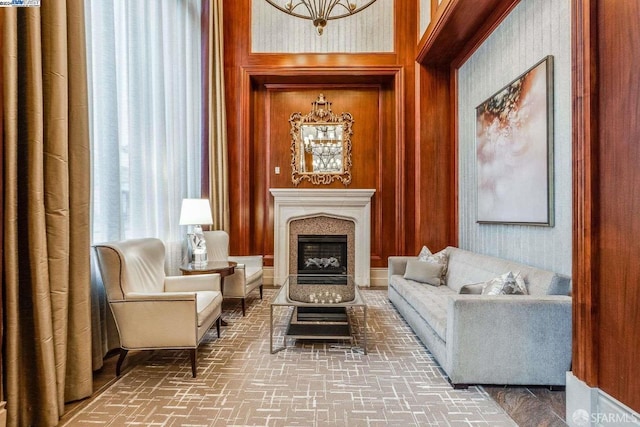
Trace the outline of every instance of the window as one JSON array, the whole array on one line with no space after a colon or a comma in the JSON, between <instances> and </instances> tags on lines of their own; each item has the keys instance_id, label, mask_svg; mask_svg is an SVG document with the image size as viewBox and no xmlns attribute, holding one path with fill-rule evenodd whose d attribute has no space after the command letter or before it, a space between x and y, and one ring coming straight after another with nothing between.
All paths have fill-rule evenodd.
<instances>
[{"instance_id":1,"label":"window","mask_svg":"<svg viewBox=\"0 0 640 427\"><path fill-rule=\"evenodd\" d=\"M99 242L142 237L157 237L163 240L167 248L168 270L176 272L182 258L182 245L187 231L178 225L182 198L201 196L202 91L200 0L128 0L97 1L85 0L86 9L92 169L92 241Z\"/></svg>"}]
</instances>

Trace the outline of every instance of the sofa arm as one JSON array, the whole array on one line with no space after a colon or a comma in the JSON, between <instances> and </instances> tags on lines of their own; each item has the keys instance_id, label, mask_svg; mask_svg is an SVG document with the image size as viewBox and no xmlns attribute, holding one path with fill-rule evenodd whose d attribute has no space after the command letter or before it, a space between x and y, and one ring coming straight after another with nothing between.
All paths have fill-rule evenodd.
<instances>
[{"instance_id":1,"label":"sofa arm","mask_svg":"<svg viewBox=\"0 0 640 427\"><path fill-rule=\"evenodd\" d=\"M407 261L410 260L415 260L419 258L415 256L389 256L388 259L388 279L390 283L391 276L396 275L404 275L406 269Z\"/></svg>"},{"instance_id":2,"label":"sofa arm","mask_svg":"<svg viewBox=\"0 0 640 427\"><path fill-rule=\"evenodd\" d=\"M571 368L572 324L572 299L567 296L517 296L453 295L448 298L447 316L446 349L447 353L445 370L453 384L479 384L564 385L566 372Z\"/></svg>"}]
</instances>

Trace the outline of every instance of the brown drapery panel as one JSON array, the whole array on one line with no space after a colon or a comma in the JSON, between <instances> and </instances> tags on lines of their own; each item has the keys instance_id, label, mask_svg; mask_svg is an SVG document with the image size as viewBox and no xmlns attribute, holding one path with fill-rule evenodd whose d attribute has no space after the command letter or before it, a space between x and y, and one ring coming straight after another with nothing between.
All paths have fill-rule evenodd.
<instances>
[{"instance_id":1,"label":"brown drapery panel","mask_svg":"<svg viewBox=\"0 0 640 427\"><path fill-rule=\"evenodd\" d=\"M208 112L205 125L208 127L209 181L208 185L210 202L212 207L213 225L212 229L224 230L228 231L229 224L228 158L224 77L223 24L223 0L208 0L209 4L208 26L207 61L208 74L207 79L208 94L206 100Z\"/></svg>"},{"instance_id":2,"label":"brown drapery panel","mask_svg":"<svg viewBox=\"0 0 640 427\"><path fill-rule=\"evenodd\" d=\"M3 247L2 258L5 323L5 339L3 375L6 386L3 397L7 402L9 426L28 425L55 426L64 411L64 402L89 396L92 390L90 315L90 292L89 187L90 171L83 1L42 1L42 7L4 8L0 11L3 45L2 54L3 151L4 186L3 209Z\"/></svg>"}]
</instances>

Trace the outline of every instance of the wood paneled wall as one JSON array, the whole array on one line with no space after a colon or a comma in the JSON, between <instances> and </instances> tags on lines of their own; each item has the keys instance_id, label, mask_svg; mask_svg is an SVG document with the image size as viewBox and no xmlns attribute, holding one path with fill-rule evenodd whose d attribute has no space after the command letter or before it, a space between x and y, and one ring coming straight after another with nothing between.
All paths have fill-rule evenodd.
<instances>
[{"instance_id":1,"label":"wood paneled wall","mask_svg":"<svg viewBox=\"0 0 640 427\"><path fill-rule=\"evenodd\" d=\"M637 31L637 23L640 19L640 4L634 1L594 0L573 0L574 28L574 68L576 79L574 83L574 192L575 196L574 275L575 304L574 309L574 374L592 387L597 387L636 411L640 411L640 364L636 363L640 346L640 264L637 259L640 252L640 222L638 214L640 197L635 189L640 185L640 170L637 166L640 155L640 103L637 94L640 89L640 57L628 53L640 50L640 35Z\"/></svg>"},{"instance_id":2,"label":"wood paneled wall","mask_svg":"<svg viewBox=\"0 0 640 427\"><path fill-rule=\"evenodd\" d=\"M372 188L377 190L372 202L372 262L386 263L385 253L393 253L397 250L393 240L382 240L383 230L391 232L396 229L395 220L396 206L394 202L396 179L396 145L387 143L394 140L396 118L392 84L383 82L367 84L341 84L263 83L255 86L253 92L253 135L250 150L256 178L252 184L251 202L253 215L251 224L256 236L264 236L257 249L266 254L266 265L272 264L273 226L271 215L273 201L269 188L294 188L291 178L291 142L289 118L293 112L310 113L312 103L322 92L331 103L334 113L350 112L354 118L352 142L353 146L352 182L348 188ZM323 188L344 188L343 184L337 181ZM302 188L318 187L305 181L297 187ZM277 166L281 173L276 173Z\"/></svg>"},{"instance_id":3,"label":"wood paneled wall","mask_svg":"<svg viewBox=\"0 0 640 427\"><path fill-rule=\"evenodd\" d=\"M252 54L250 49L251 21L247 11L251 10L251 0L224 3L225 69L230 166L231 250L233 254L264 254L266 266L273 262L273 199L268 190L275 187L291 187L289 116L294 112L309 113L312 101L322 92L333 102L333 112L349 111L355 119L353 141L353 181L348 188L376 188L372 209L372 267L386 267L389 255L415 254L424 243L436 249L454 243L450 234L455 228L448 210L437 212L431 201L438 200L439 205L448 206L451 189L449 150L439 148L442 129L430 124L423 129L434 136L417 144L418 124L425 117L416 115L416 64L417 2L396 0L394 7L394 53L356 54ZM434 99L420 101L426 107L437 104ZM275 174L275 166L280 166L280 175ZM300 187L313 187L306 182ZM445 166L441 174L436 168Z\"/></svg>"}]
</instances>

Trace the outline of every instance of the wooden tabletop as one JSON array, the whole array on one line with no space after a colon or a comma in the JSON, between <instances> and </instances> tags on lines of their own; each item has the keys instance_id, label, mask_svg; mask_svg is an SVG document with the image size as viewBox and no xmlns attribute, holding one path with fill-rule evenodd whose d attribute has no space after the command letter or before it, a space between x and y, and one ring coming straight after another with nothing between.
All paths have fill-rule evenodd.
<instances>
[{"instance_id":1,"label":"wooden tabletop","mask_svg":"<svg viewBox=\"0 0 640 427\"><path fill-rule=\"evenodd\" d=\"M180 271L181 271L183 275L200 274L208 274L217 273L224 277L233 274L237 265L237 262L231 261L209 261L206 265L202 266L195 266L191 263L185 264L180 267Z\"/></svg>"}]
</instances>

